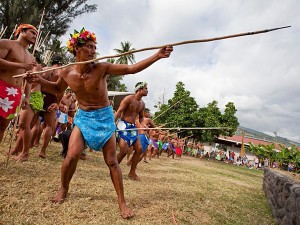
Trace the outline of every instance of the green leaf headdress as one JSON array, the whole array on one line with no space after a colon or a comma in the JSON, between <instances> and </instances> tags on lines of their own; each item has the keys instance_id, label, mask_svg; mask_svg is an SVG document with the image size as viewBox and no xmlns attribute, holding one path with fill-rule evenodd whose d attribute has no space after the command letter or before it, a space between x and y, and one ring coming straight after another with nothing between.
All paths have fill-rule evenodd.
<instances>
[{"instance_id":1,"label":"green leaf headdress","mask_svg":"<svg viewBox=\"0 0 300 225\"><path fill-rule=\"evenodd\" d=\"M134 88L135 92L136 92L141 89L145 87L147 84L146 82L138 82L135 86L135 90Z\"/></svg>"}]
</instances>

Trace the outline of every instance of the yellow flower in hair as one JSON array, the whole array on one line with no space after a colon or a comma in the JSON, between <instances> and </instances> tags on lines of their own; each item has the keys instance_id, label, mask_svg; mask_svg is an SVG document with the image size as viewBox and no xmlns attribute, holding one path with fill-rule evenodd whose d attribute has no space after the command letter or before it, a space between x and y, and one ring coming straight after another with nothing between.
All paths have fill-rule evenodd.
<instances>
[{"instance_id":1,"label":"yellow flower in hair","mask_svg":"<svg viewBox=\"0 0 300 225\"><path fill-rule=\"evenodd\" d=\"M97 43L96 40L96 36L95 34L85 30L83 27L79 33L77 30L74 30L74 34L70 34L70 38L71 37L67 42L68 51L74 54L74 47L78 46L78 44L84 44L86 41L91 40L95 43Z\"/></svg>"}]
</instances>

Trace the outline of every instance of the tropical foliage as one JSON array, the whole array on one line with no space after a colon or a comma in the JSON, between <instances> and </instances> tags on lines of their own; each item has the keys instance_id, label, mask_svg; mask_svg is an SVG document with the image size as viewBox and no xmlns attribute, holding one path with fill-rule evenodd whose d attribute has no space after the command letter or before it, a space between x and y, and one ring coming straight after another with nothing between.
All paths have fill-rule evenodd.
<instances>
[{"instance_id":1,"label":"tropical foliage","mask_svg":"<svg viewBox=\"0 0 300 225\"><path fill-rule=\"evenodd\" d=\"M300 172L300 152L296 146L286 147L282 145L279 145L280 150L275 150L275 146L274 144L266 145L254 145L253 143L249 143L249 145L248 150L256 155L261 161L266 158L269 160L271 168L276 161L281 169L286 169L287 165L291 163L294 167L295 172Z\"/></svg>"},{"instance_id":2,"label":"tropical foliage","mask_svg":"<svg viewBox=\"0 0 300 225\"><path fill-rule=\"evenodd\" d=\"M111 91L127 91L125 84L122 84L121 81L123 78L123 76L108 76L107 82L108 84L108 90ZM127 54L122 56L117 59L108 59L107 62L118 64L131 64L135 63L135 58L134 54ZM121 48L119 49L114 49L114 51L118 54L120 54L128 52L135 50L136 49L132 48L132 43L128 42L130 41L124 41L126 42L121 42Z\"/></svg>"},{"instance_id":3,"label":"tropical foliage","mask_svg":"<svg viewBox=\"0 0 300 225\"><path fill-rule=\"evenodd\" d=\"M117 64L131 64L135 63L135 58L134 54L127 54L118 58L116 61ZM128 42L130 41L124 41L126 42L121 42L121 48L119 49L113 49L119 54L121 54L135 50L136 49L132 48L132 43Z\"/></svg>"},{"instance_id":4,"label":"tropical foliage","mask_svg":"<svg viewBox=\"0 0 300 225\"><path fill-rule=\"evenodd\" d=\"M38 26L40 21L43 10L45 9L45 13L43 18L43 22L41 27L41 31L45 34L50 30L51 37L55 39L65 34L69 27L72 21L77 17L82 15L86 13L94 12L98 9L96 4L87 4L88 0L46 0L42 1L30 0L23 1L15 0L0 0L0 24L5 27L7 26L7 29L5 33L4 38L9 38L14 29L15 25L18 25L22 23L28 23L33 25Z\"/></svg>"},{"instance_id":5,"label":"tropical foliage","mask_svg":"<svg viewBox=\"0 0 300 225\"><path fill-rule=\"evenodd\" d=\"M215 140L215 138L221 135L233 135L237 129L238 125L239 125L237 117L235 116L236 110L234 103L230 102L225 106L224 114L223 115L218 107L218 102L214 100L205 107L200 108L194 98L190 96L190 91L186 90L183 82L178 82L172 99L169 99L167 104L162 104L160 101L156 106L159 110L155 113L154 118L155 123L160 124L165 124L169 127L182 127L201 128L222 127L226 127L231 128L227 130L225 129L214 129L192 130L180 132L180 136L184 136L193 135L193 137L198 139L204 142L211 142Z\"/></svg>"}]
</instances>

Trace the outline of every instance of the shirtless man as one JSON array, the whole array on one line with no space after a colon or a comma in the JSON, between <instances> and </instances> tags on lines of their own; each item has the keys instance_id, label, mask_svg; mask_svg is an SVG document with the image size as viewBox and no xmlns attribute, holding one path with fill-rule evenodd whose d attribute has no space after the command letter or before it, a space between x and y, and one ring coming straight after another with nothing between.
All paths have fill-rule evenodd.
<instances>
[{"instance_id":1,"label":"shirtless man","mask_svg":"<svg viewBox=\"0 0 300 225\"><path fill-rule=\"evenodd\" d=\"M118 109L115 115L115 121L119 130L118 132L119 138L119 145L120 151L117 155L118 162L121 163L121 162L128 152L129 149L132 145L135 151L132 157L131 169L128 175L131 178L135 180L140 180L136 173L136 167L139 161L142 151L142 147L140 141L138 137L138 131L133 129L137 126L136 125L135 120L138 115L139 119L139 122L142 123L144 118L144 114L145 104L142 99L142 97L147 96L148 92L147 83L145 82L138 82L135 86L135 94L127 96L122 100ZM126 129L131 129L133 130L124 130ZM121 120L118 119L121 118Z\"/></svg>"},{"instance_id":2,"label":"shirtless man","mask_svg":"<svg viewBox=\"0 0 300 225\"><path fill-rule=\"evenodd\" d=\"M144 128L146 129L139 129L138 132L140 143L142 147L142 152L139 159L139 162L146 156L149 143L150 143L149 135L149 131L147 128L153 128L155 127L154 123L150 118L150 110L147 108L145 108L144 113L144 118L141 124L137 118L136 121L137 128ZM131 165L132 161L132 156L128 163L129 164ZM145 162L147 162L146 159Z\"/></svg>"},{"instance_id":3,"label":"shirtless man","mask_svg":"<svg viewBox=\"0 0 300 225\"><path fill-rule=\"evenodd\" d=\"M151 158L155 158L155 157L158 153L158 147L159 149L158 143L158 139L160 131L160 129L154 129L156 130L151 130L150 135L150 143L148 149L149 154L148 157L149 155L149 160L151 160Z\"/></svg>"},{"instance_id":4,"label":"shirtless man","mask_svg":"<svg viewBox=\"0 0 300 225\"><path fill-rule=\"evenodd\" d=\"M41 84L30 84L32 85L27 85L30 89L30 106L21 110L20 112L19 123L18 122L19 128L19 134L16 143L14 147L10 153L12 155L19 155L15 159L20 162L27 161L29 157L29 151L31 144L31 130L36 123L39 118L39 114L43 109L44 101L44 97L41 91ZM43 68L38 64L32 71L39 71Z\"/></svg>"},{"instance_id":5,"label":"shirtless man","mask_svg":"<svg viewBox=\"0 0 300 225\"><path fill-rule=\"evenodd\" d=\"M12 77L17 74L23 73L26 71L31 71L37 65L35 59L29 51L27 50L29 46L35 43L37 35L37 30L34 26L27 24L21 24L17 29L15 33L17 40L13 40L1 39L0 42L0 144L4 134L4 132L12 119L13 119L18 105L20 104L21 98L21 94L22 78L16 79ZM29 103L28 101L30 89L28 87L24 93L22 108L26 108Z\"/></svg>"},{"instance_id":6,"label":"shirtless man","mask_svg":"<svg viewBox=\"0 0 300 225\"><path fill-rule=\"evenodd\" d=\"M181 159L181 157L183 153L183 149L185 145L185 139L187 138L178 138L177 142L176 153L175 151L176 155L176 158Z\"/></svg>"},{"instance_id":7,"label":"shirtless man","mask_svg":"<svg viewBox=\"0 0 300 225\"><path fill-rule=\"evenodd\" d=\"M170 152L171 152L168 156L169 158L171 155L173 160L176 152L177 144L178 143L176 135L175 135L171 137L169 148L170 148Z\"/></svg>"},{"instance_id":8,"label":"shirtless man","mask_svg":"<svg viewBox=\"0 0 300 225\"><path fill-rule=\"evenodd\" d=\"M44 120L43 125L44 128L43 133L42 144L41 149L39 155L42 158L46 158L46 150L49 144L50 140L55 128L56 112L56 110L58 106L57 104L59 100L57 95L55 95L45 92L42 87L42 92L44 95L44 111L40 113L40 116L42 116ZM58 79L60 71L60 69L57 70L49 71L44 74L43 75L44 78L49 81L56 82ZM51 68L56 68L62 65L62 57L60 56L53 56L51 64L52 64ZM44 68L44 70L48 69L50 68Z\"/></svg>"},{"instance_id":9,"label":"shirtless man","mask_svg":"<svg viewBox=\"0 0 300 225\"><path fill-rule=\"evenodd\" d=\"M59 113L58 122L56 128L56 133L54 138L52 139L57 142L58 142L60 133L64 132L66 130L68 121L68 112L73 100L73 94L72 90L68 87L65 92L65 93L61 99L61 100L58 106Z\"/></svg>"},{"instance_id":10,"label":"shirtless man","mask_svg":"<svg viewBox=\"0 0 300 225\"><path fill-rule=\"evenodd\" d=\"M158 141L158 153L157 155L158 157L161 156L163 150L167 150L167 148L165 148L165 146L167 139L168 132L166 131L161 130L159 134Z\"/></svg>"},{"instance_id":11,"label":"shirtless man","mask_svg":"<svg viewBox=\"0 0 300 225\"><path fill-rule=\"evenodd\" d=\"M38 82L48 89L47 91L54 94L61 93L69 86L75 93L79 106L74 122L75 126L70 137L68 153L62 165L61 178L61 186L57 193L51 200L56 203L61 203L67 196L71 179L76 169L78 161L84 148L85 143L94 150L98 150L102 149L105 162L109 168L112 181L118 196L118 204L122 218L129 218L133 216L133 212L126 204L124 194L122 174L116 155L115 125L113 111L108 98L107 84L106 80L108 74L113 75L118 75L133 74L143 70L162 58L168 58L173 49L171 46L166 46L150 57L133 65L113 64L106 62L73 65L63 69L57 82L53 83L48 82L37 75L31 74L27 74L27 79L31 82ZM68 49L76 56L76 62L85 61L94 59L96 51L96 35L82 29L79 34L76 32L68 43Z\"/></svg>"}]
</instances>

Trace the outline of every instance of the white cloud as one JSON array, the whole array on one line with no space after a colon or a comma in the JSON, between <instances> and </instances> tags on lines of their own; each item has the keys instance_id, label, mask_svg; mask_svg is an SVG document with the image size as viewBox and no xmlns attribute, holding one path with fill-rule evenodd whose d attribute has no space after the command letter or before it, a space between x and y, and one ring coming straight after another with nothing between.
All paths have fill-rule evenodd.
<instances>
[{"instance_id":1,"label":"white cloud","mask_svg":"<svg viewBox=\"0 0 300 225\"><path fill-rule=\"evenodd\" d=\"M121 0L113 1L104 0L100 1L88 1L98 4L98 11L75 20L70 30L79 29L83 26L96 33L99 42L98 47L102 55L115 54L112 49L119 48L122 41L130 41L136 49L195 39L201 39L291 25L291 28L271 32L257 35L241 37L213 42L193 44L174 47L174 52L170 58L161 60L139 74L127 76L124 81L129 91L133 90L135 83L142 80L149 82L149 96L145 98L146 105L152 109L155 102L162 101L163 95L167 99L171 98L175 90L175 86L178 81L183 81L200 106L204 106L213 100L218 100L221 110L229 100L235 103L240 124L247 127L270 133L276 130L277 134L300 142L300 105L298 101L300 81L299 77L300 65L298 61L300 49L299 45L300 35L300 3L296 0L278 1L274 0L258 1L260 0L246 1L239 0L227 1L223 0L215 1L181 0L175 1L159 0L133 0L129 1ZM138 61L153 54L153 51L139 53L135 55Z\"/></svg>"}]
</instances>

